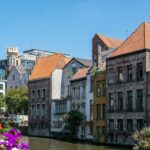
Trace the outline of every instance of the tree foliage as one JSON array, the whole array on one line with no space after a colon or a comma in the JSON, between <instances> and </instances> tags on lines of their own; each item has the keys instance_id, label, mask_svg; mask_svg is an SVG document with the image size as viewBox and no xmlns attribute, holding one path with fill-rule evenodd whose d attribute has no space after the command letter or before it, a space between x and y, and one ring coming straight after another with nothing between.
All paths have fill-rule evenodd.
<instances>
[{"instance_id":1,"label":"tree foliage","mask_svg":"<svg viewBox=\"0 0 150 150\"><path fill-rule=\"evenodd\" d=\"M26 114L28 110L28 89L25 85L24 87L22 87L14 89L10 89L6 92L5 99L6 104L8 112L15 113L22 113L24 112Z\"/></svg>"},{"instance_id":2,"label":"tree foliage","mask_svg":"<svg viewBox=\"0 0 150 150\"><path fill-rule=\"evenodd\" d=\"M84 115L80 112L77 110L74 110L70 111L65 117L65 122L67 131L68 130L72 137L76 137L77 133L78 133L78 129L80 125L84 119Z\"/></svg>"},{"instance_id":3,"label":"tree foliage","mask_svg":"<svg viewBox=\"0 0 150 150\"><path fill-rule=\"evenodd\" d=\"M5 106L5 98L2 94L0 97L0 108L6 107Z\"/></svg>"},{"instance_id":4,"label":"tree foliage","mask_svg":"<svg viewBox=\"0 0 150 150\"><path fill-rule=\"evenodd\" d=\"M134 149L137 150L149 150L150 148L150 127L146 127L148 128L144 128L140 131L136 131L133 136L136 144Z\"/></svg>"}]
</instances>

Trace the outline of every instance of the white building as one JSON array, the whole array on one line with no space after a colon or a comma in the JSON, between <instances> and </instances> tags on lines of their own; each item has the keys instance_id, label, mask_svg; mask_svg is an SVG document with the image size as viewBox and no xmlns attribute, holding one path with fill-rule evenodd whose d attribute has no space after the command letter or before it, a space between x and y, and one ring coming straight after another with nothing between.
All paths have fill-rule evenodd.
<instances>
[{"instance_id":1,"label":"white building","mask_svg":"<svg viewBox=\"0 0 150 150\"><path fill-rule=\"evenodd\" d=\"M91 67L88 71L86 79L86 87L87 85L86 90L86 99L85 112L86 116L87 128L86 127L87 133L87 139L92 140L93 138L93 77L91 71Z\"/></svg>"},{"instance_id":2,"label":"white building","mask_svg":"<svg viewBox=\"0 0 150 150\"><path fill-rule=\"evenodd\" d=\"M64 120L65 114L69 112L71 104L70 103L71 99L70 94L71 87L70 86L70 79L72 79L73 75L77 72L79 68L88 67L91 65L91 61L87 59L76 58L72 58L64 67L61 71L57 69L53 72L52 77L52 89L54 89L52 93L51 110L51 136L60 137L65 132L64 127L65 125Z\"/></svg>"},{"instance_id":3,"label":"white building","mask_svg":"<svg viewBox=\"0 0 150 150\"><path fill-rule=\"evenodd\" d=\"M0 80L0 95L5 95L6 89L6 85L7 81L5 80Z\"/></svg>"}]
</instances>

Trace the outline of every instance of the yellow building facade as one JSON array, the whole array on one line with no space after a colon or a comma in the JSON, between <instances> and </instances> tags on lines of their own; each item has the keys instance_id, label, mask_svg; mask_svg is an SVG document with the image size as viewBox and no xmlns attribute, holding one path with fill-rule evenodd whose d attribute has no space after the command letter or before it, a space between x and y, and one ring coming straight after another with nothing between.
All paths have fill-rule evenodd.
<instances>
[{"instance_id":1,"label":"yellow building facade","mask_svg":"<svg viewBox=\"0 0 150 150\"><path fill-rule=\"evenodd\" d=\"M93 132L94 142L97 143L104 143L105 141L106 122L105 119L105 105L106 101L105 88L105 82L106 80L105 71L96 71L96 72L93 79L94 79L93 88Z\"/></svg>"}]
</instances>

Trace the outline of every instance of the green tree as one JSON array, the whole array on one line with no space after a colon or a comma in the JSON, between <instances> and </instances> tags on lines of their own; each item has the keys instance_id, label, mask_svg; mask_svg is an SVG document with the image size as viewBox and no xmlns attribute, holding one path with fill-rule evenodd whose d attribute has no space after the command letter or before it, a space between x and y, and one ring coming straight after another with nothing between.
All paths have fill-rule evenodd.
<instances>
[{"instance_id":1,"label":"green tree","mask_svg":"<svg viewBox=\"0 0 150 150\"><path fill-rule=\"evenodd\" d=\"M84 119L84 115L80 112L77 110L73 110L68 113L67 114L65 117L65 122L66 126L65 124L65 130L66 128L69 132L71 136L71 137L75 138L77 136L78 130L78 129L80 125Z\"/></svg>"},{"instance_id":2,"label":"green tree","mask_svg":"<svg viewBox=\"0 0 150 150\"><path fill-rule=\"evenodd\" d=\"M10 89L6 92L5 99L6 104L8 112L15 113L22 113L24 112L26 114L28 110L28 88L25 86L22 87L14 89Z\"/></svg>"},{"instance_id":3,"label":"green tree","mask_svg":"<svg viewBox=\"0 0 150 150\"><path fill-rule=\"evenodd\" d=\"M133 136L135 141L135 145L134 149L137 150L149 150L150 148L150 127L146 127L148 128L144 128L140 131L136 131Z\"/></svg>"},{"instance_id":4,"label":"green tree","mask_svg":"<svg viewBox=\"0 0 150 150\"><path fill-rule=\"evenodd\" d=\"M0 108L6 107L5 106L5 98L2 94L0 97Z\"/></svg>"}]
</instances>

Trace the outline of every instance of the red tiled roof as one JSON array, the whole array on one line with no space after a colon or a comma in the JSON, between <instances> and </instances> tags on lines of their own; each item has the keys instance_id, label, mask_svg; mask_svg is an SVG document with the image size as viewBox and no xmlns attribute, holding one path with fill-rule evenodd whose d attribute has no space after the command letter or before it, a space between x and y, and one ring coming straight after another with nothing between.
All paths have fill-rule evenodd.
<instances>
[{"instance_id":1,"label":"red tiled roof","mask_svg":"<svg viewBox=\"0 0 150 150\"><path fill-rule=\"evenodd\" d=\"M67 62L71 59L67 57L66 57L62 54L58 54L60 53L56 54L55 54L44 57L42 57L38 59L36 64L29 79L30 80L34 80L44 78L48 78L50 77L52 72L57 68L58 68L62 69L66 63L69 63Z\"/></svg>"},{"instance_id":2,"label":"red tiled roof","mask_svg":"<svg viewBox=\"0 0 150 150\"><path fill-rule=\"evenodd\" d=\"M122 42L118 39L115 39L108 37L105 36L100 34L96 34L103 42L108 48L114 48L118 47L121 43Z\"/></svg>"},{"instance_id":3,"label":"red tiled roof","mask_svg":"<svg viewBox=\"0 0 150 150\"><path fill-rule=\"evenodd\" d=\"M89 68L80 68L82 69L78 69L78 70L74 76L73 76L71 80L75 80L80 79L86 77L87 71L88 73Z\"/></svg>"},{"instance_id":4,"label":"red tiled roof","mask_svg":"<svg viewBox=\"0 0 150 150\"><path fill-rule=\"evenodd\" d=\"M150 23L146 22L143 23L128 37L116 50L112 52L110 57L120 56L121 55L130 53L143 50L144 49L150 49Z\"/></svg>"}]
</instances>

